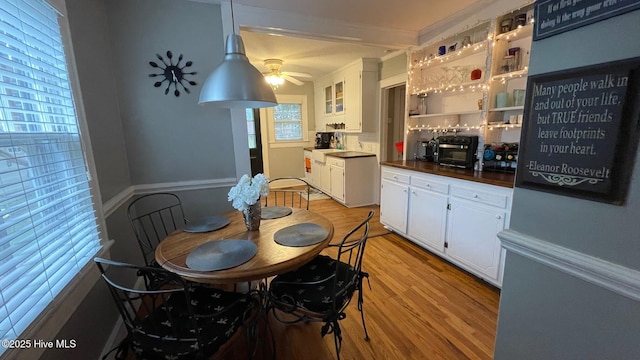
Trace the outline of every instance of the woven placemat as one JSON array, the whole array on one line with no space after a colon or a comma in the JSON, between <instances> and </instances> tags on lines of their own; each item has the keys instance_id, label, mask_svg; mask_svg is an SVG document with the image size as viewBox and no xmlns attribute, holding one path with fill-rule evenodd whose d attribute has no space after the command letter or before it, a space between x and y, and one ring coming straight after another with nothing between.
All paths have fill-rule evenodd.
<instances>
[{"instance_id":1,"label":"woven placemat","mask_svg":"<svg viewBox=\"0 0 640 360\"><path fill-rule=\"evenodd\" d=\"M288 207L278 206L271 206L267 207L263 207L261 210L261 218L264 219L275 219L287 216L291 214L292 213L292 209Z\"/></svg>"},{"instance_id":2,"label":"woven placemat","mask_svg":"<svg viewBox=\"0 0 640 360\"><path fill-rule=\"evenodd\" d=\"M186 264L190 269L201 271L212 271L226 269L240 265L250 260L257 252L257 248L256 244L249 240L239 239L224 239L210 241L203 244L194 249L187 257Z\"/></svg>"},{"instance_id":3,"label":"woven placemat","mask_svg":"<svg viewBox=\"0 0 640 360\"><path fill-rule=\"evenodd\" d=\"M198 233L201 232L208 232L212 231L217 230L227 225L230 221L228 218L220 216L208 216L206 217L198 218L190 221L184 226L183 230L186 232Z\"/></svg>"},{"instance_id":4,"label":"woven placemat","mask_svg":"<svg viewBox=\"0 0 640 360\"><path fill-rule=\"evenodd\" d=\"M274 241L281 245L295 247L301 247L316 244L326 239L329 233L325 228L313 223L302 223L290 226L277 231L274 235Z\"/></svg>"}]
</instances>

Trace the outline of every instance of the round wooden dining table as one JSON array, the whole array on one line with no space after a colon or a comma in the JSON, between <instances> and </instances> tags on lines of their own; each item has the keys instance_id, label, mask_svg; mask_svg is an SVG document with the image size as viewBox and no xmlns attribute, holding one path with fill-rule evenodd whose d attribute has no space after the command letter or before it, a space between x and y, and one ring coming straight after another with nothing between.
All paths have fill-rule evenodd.
<instances>
[{"instance_id":1,"label":"round wooden dining table","mask_svg":"<svg viewBox=\"0 0 640 360\"><path fill-rule=\"evenodd\" d=\"M160 242L155 251L155 257L158 264L167 270L179 275L188 281L222 285L264 279L271 276L294 270L308 262L320 253L330 242L333 236L334 230L333 224L323 216L304 209L293 208L291 214L277 219L262 219L258 231L247 231L241 212L237 211L230 212L222 215L230 220L229 224L217 230L208 232L187 232L183 230L177 230ZM186 264L187 256L200 245L208 242L223 239L243 239L254 242L257 247L257 253L247 262L231 268L212 271L200 271L189 268ZM274 239L274 235L277 231L290 226L303 223L312 223L318 225L327 230L328 234L326 238L320 242L312 245L296 247L280 245Z\"/></svg>"}]
</instances>

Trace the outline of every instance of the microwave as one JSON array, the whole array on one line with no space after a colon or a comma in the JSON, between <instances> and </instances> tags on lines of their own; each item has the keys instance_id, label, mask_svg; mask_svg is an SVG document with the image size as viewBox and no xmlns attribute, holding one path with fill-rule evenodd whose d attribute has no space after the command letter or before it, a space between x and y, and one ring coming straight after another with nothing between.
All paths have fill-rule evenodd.
<instances>
[{"instance_id":1,"label":"microwave","mask_svg":"<svg viewBox=\"0 0 640 360\"><path fill-rule=\"evenodd\" d=\"M478 136L468 136L448 135L438 137L437 140L438 154L437 161L439 165L449 166L470 169L472 169L477 159Z\"/></svg>"}]
</instances>

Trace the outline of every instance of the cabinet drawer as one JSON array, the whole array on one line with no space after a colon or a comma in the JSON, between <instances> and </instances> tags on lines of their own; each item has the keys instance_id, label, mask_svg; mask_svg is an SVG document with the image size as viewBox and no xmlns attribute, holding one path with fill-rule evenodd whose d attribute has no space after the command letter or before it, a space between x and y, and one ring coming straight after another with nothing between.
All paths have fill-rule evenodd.
<instances>
[{"instance_id":1,"label":"cabinet drawer","mask_svg":"<svg viewBox=\"0 0 640 360\"><path fill-rule=\"evenodd\" d=\"M339 159L332 157L327 157L327 161L329 165L332 165L337 167L341 167L343 168L345 164L345 162L343 159Z\"/></svg>"},{"instance_id":2,"label":"cabinet drawer","mask_svg":"<svg viewBox=\"0 0 640 360\"><path fill-rule=\"evenodd\" d=\"M432 179L427 179L419 177L411 177L411 185L414 186L444 194L448 194L449 188L448 184L435 181L430 180Z\"/></svg>"},{"instance_id":3,"label":"cabinet drawer","mask_svg":"<svg viewBox=\"0 0 640 360\"><path fill-rule=\"evenodd\" d=\"M382 178L385 179L398 182L400 183L409 184L410 182L410 176L406 174L399 173L386 170L382 170Z\"/></svg>"},{"instance_id":4,"label":"cabinet drawer","mask_svg":"<svg viewBox=\"0 0 640 360\"><path fill-rule=\"evenodd\" d=\"M506 208L508 196L507 195L482 191L480 191L473 189L460 187L456 186L451 186L451 195L462 198L502 208Z\"/></svg>"}]
</instances>

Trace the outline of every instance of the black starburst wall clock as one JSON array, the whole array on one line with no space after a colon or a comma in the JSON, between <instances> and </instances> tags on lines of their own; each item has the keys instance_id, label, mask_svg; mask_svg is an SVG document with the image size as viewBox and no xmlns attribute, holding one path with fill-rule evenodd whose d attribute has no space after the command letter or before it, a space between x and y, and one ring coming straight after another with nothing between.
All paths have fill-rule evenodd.
<instances>
[{"instance_id":1,"label":"black starburst wall clock","mask_svg":"<svg viewBox=\"0 0 640 360\"><path fill-rule=\"evenodd\" d=\"M194 81L192 81L185 78L186 75L194 75L198 72L187 72L187 69L193 65L193 61L187 61L182 65L183 56L181 53L179 56L176 63L174 65L173 53L167 50L166 55L167 59L165 60L160 54L156 54L156 56L161 62L160 64L154 61L150 61L149 63L152 67L162 71L159 73L153 73L149 74L149 77L161 77L163 79L154 83L154 87L161 87L163 83L167 82L164 94L167 95L171 89L173 84L174 89L173 93L176 97L180 96L180 88L189 95L190 91L188 86L194 86L198 84Z\"/></svg>"}]
</instances>

